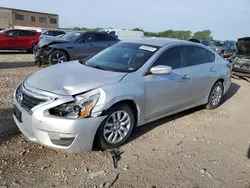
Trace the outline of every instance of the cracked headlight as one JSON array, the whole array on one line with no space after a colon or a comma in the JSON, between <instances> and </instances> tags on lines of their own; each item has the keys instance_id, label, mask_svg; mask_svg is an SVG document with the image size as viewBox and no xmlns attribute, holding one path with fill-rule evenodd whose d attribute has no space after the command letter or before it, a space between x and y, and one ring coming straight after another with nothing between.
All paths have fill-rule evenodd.
<instances>
[{"instance_id":1,"label":"cracked headlight","mask_svg":"<svg viewBox=\"0 0 250 188\"><path fill-rule=\"evenodd\" d=\"M92 109L96 106L97 102L98 104L102 103L105 97L104 91L100 90L101 92L94 94L90 93L82 94L84 95L79 95L75 97L75 101L63 104L53 108L49 110L50 114L62 117L69 118L85 118L90 116L91 114Z\"/></svg>"}]
</instances>

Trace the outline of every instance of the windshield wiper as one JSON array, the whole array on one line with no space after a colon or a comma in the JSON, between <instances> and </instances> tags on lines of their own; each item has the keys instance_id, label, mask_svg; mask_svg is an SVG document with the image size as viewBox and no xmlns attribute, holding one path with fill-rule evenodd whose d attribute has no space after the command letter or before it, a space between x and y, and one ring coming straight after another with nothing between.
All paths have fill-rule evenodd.
<instances>
[{"instance_id":1,"label":"windshield wiper","mask_svg":"<svg viewBox=\"0 0 250 188\"><path fill-rule=\"evenodd\" d=\"M112 69L107 67L104 67L99 65L87 65L87 66L90 66L90 67L96 68L101 70L106 70L106 71L115 71ZM85 64L86 65L86 64Z\"/></svg>"}]
</instances>

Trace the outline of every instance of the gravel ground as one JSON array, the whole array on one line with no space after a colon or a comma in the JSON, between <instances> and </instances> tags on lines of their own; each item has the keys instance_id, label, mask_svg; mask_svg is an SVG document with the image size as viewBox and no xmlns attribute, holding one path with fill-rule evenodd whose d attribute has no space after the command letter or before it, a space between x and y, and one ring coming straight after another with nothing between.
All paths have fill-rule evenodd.
<instances>
[{"instance_id":1,"label":"gravel ground","mask_svg":"<svg viewBox=\"0 0 250 188\"><path fill-rule=\"evenodd\" d=\"M131 141L120 149L122 153L117 169L114 168L112 158L109 151L100 152L96 151L79 153L75 154L62 152L42 147L31 142L27 142L17 129L12 119L12 93L15 86L26 76L37 70L33 62L33 55L22 53L0 53L0 178L0 187L81 187L143 187L156 188L160 187L209 188L216 187L221 188L230 187L250 188L250 160L247 156L250 143L249 137L250 133L250 104L250 83L243 80L233 80L233 84L225 98L224 104L217 109L212 111L206 110L199 107L149 124L139 128L135 132Z\"/></svg>"}]
</instances>

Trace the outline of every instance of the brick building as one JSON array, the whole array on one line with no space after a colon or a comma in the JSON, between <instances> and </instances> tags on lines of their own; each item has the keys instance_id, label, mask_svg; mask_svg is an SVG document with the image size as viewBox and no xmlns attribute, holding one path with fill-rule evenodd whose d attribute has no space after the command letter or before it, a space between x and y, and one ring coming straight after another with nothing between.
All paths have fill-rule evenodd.
<instances>
[{"instance_id":1,"label":"brick building","mask_svg":"<svg viewBox=\"0 0 250 188\"><path fill-rule=\"evenodd\" d=\"M0 28L17 27L22 27L41 28L45 28L58 29L59 25L59 17L57 14L53 14L38 12L23 10L15 9L0 7Z\"/></svg>"}]
</instances>

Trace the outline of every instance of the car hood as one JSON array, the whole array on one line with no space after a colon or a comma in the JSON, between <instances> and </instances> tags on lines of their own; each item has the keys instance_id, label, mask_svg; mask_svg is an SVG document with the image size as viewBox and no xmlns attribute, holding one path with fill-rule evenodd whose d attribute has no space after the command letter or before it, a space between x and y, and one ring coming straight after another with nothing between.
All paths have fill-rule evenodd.
<instances>
[{"instance_id":1,"label":"car hood","mask_svg":"<svg viewBox=\"0 0 250 188\"><path fill-rule=\"evenodd\" d=\"M41 48L47 45L57 43L65 43L70 42L70 41L60 38L52 36L50 36L42 35L40 38L40 40L38 44L39 47Z\"/></svg>"},{"instance_id":2,"label":"car hood","mask_svg":"<svg viewBox=\"0 0 250 188\"><path fill-rule=\"evenodd\" d=\"M238 39L237 46L238 50L238 54L240 55L244 55L249 54L250 56L250 37L244 37L246 38L242 38Z\"/></svg>"},{"instance_id":3,"label":"car hood","mask_svg":"<svg viewBox=\"0 0 250 188\"><path fill-rule=\"evenodd\" d=\"M120 81L127 73L116 72L112 72L98 69L86 66L82 64L77 61L72 61L66 63L55 65L48 67L36 72L28 77L23 85L27 85L36 89L45 91L61 95L73 95L85 92L94 89L101 87L105 85L115 83Z\"/></svg>"}]
</instances>

